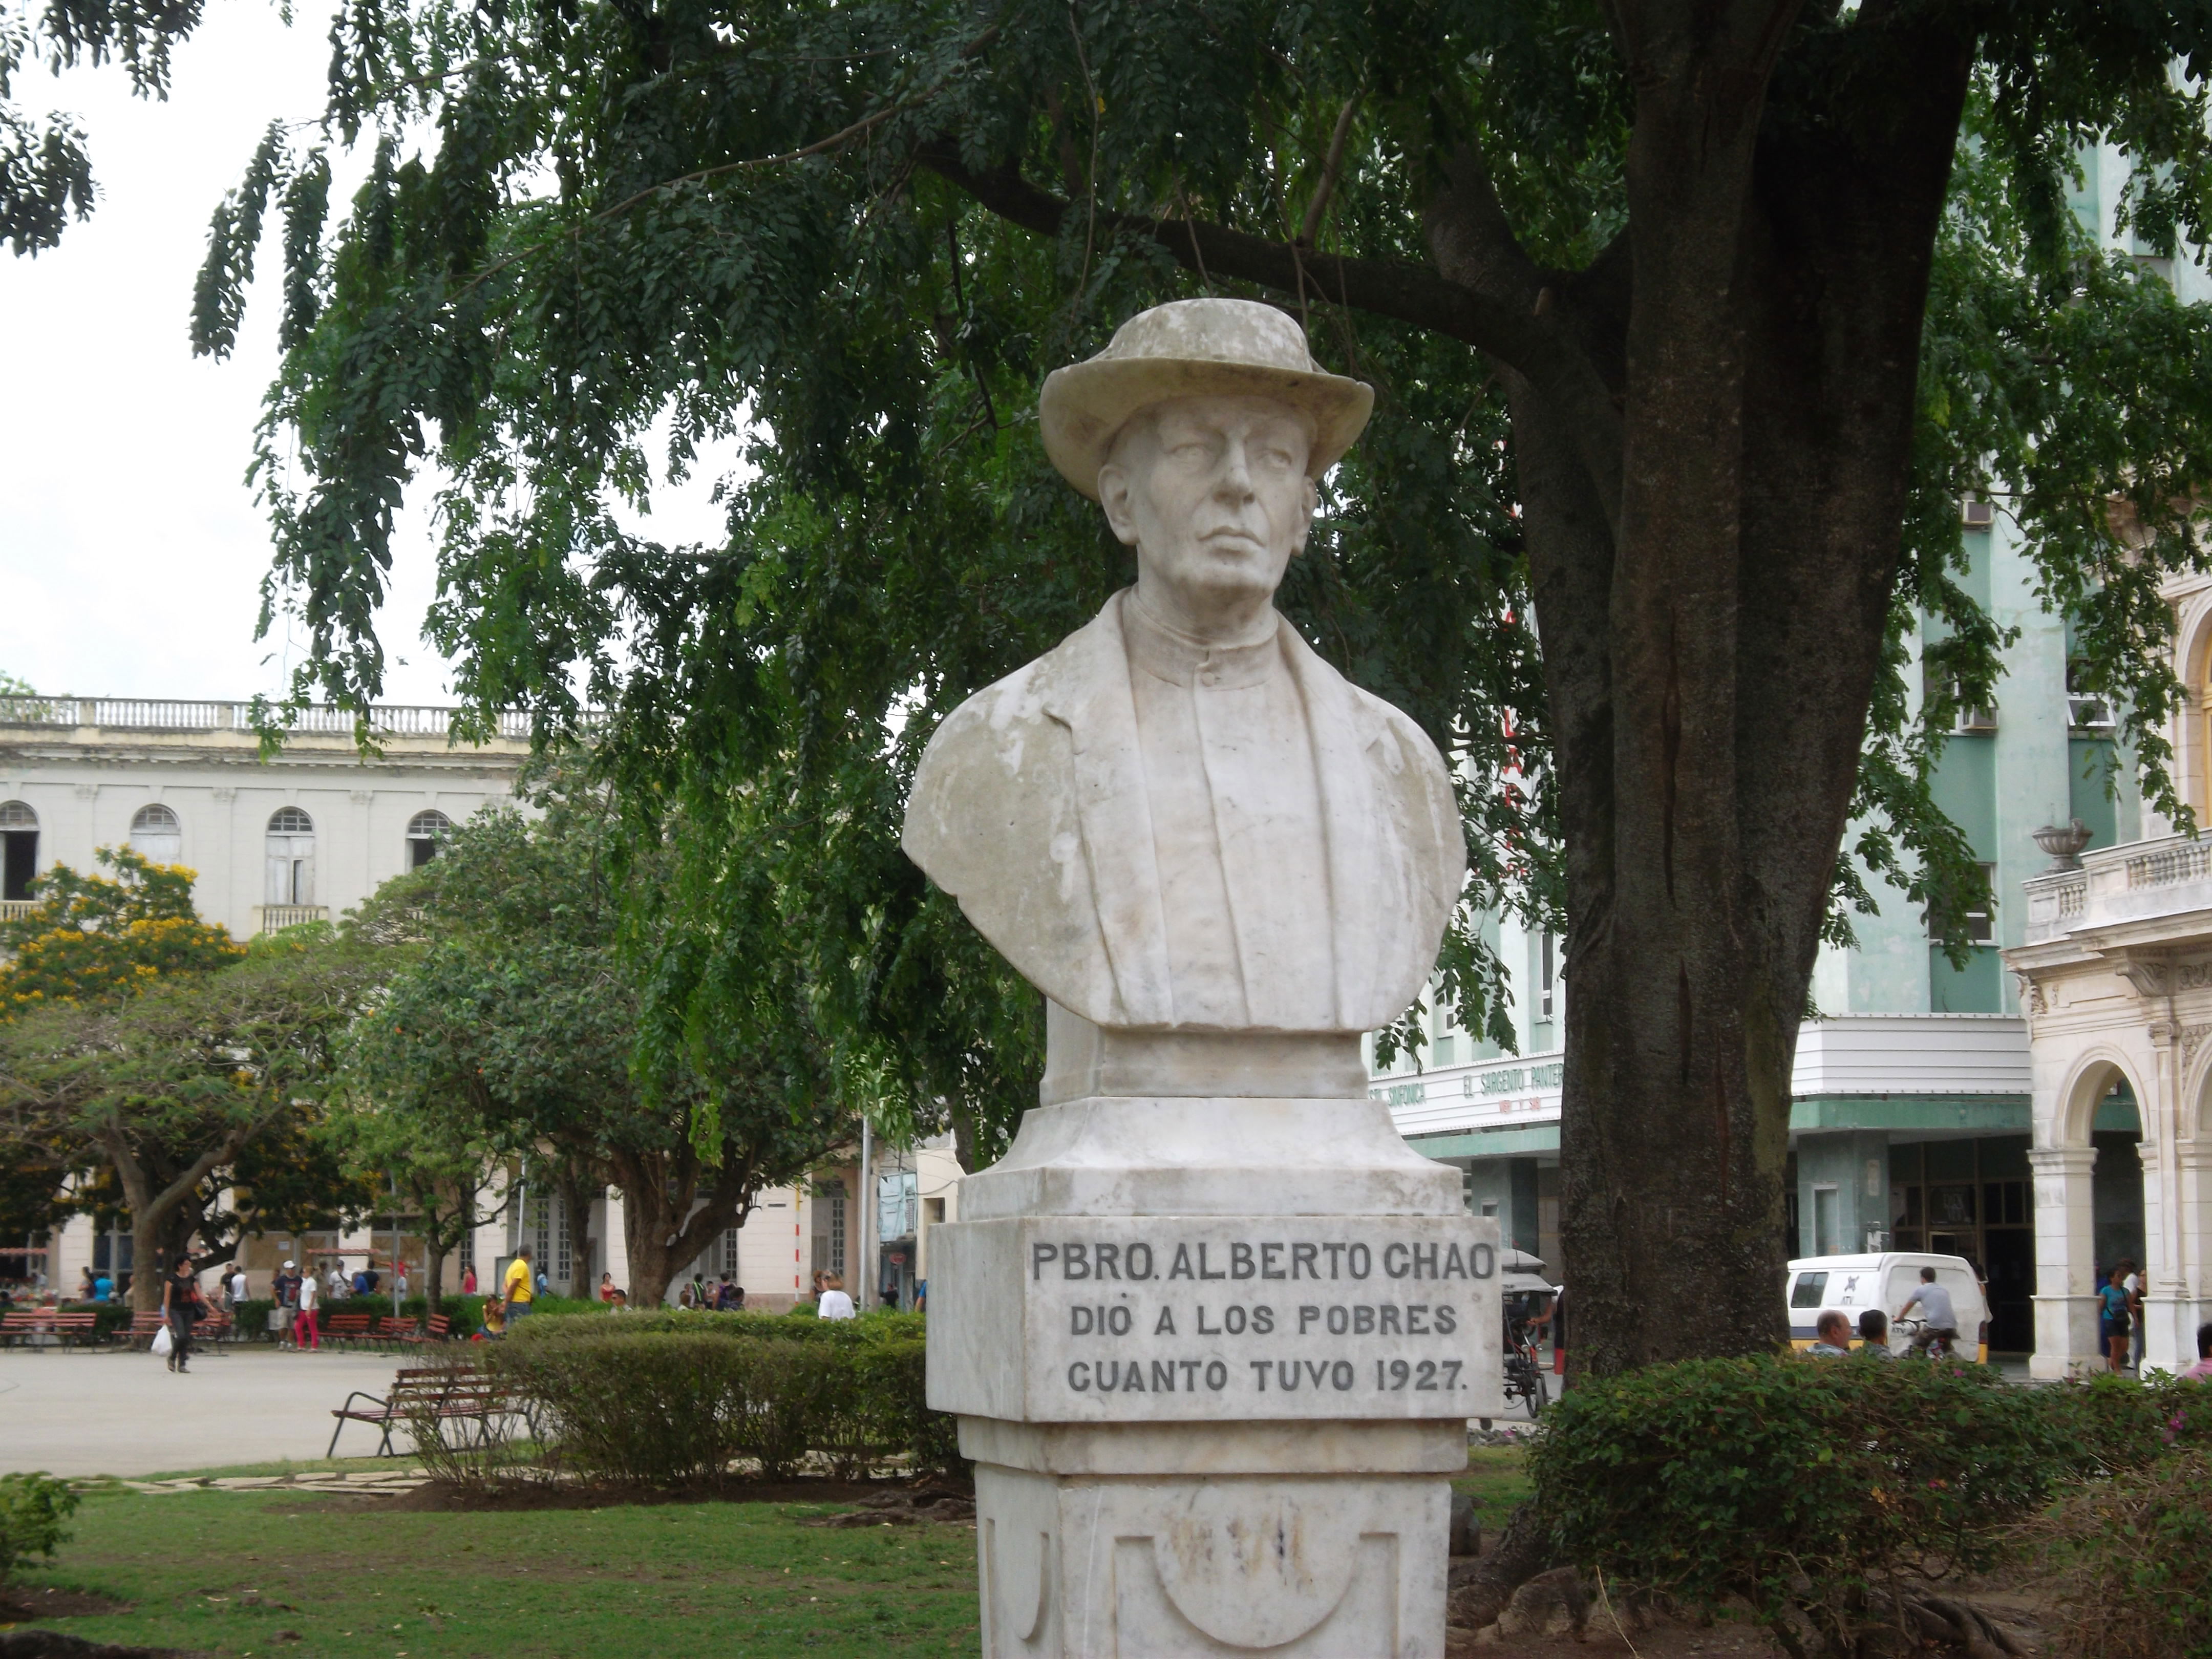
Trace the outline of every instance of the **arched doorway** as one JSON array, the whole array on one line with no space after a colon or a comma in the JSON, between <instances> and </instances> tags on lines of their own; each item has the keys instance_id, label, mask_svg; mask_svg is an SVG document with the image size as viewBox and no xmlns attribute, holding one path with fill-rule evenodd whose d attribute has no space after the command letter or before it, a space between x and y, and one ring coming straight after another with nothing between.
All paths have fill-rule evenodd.
<instances>
[{"instance_id":1,"label":"arched doorway","mask_svg":"<svg viewBox=\"0 0 2212 1659\"><path fill-rule=\"evenodd\" d=\"M2087 1137L2097 1155L2092 1171L2093 1251L2100 1285L2116 1265L2130 1262L2139 1271L2146 1261L2143 1168L2138 1149L2143 1134L2142 1109L2126 1078L2116 1073L2106 1091L2096 1101Z\"/></svg>"}]
</instances>

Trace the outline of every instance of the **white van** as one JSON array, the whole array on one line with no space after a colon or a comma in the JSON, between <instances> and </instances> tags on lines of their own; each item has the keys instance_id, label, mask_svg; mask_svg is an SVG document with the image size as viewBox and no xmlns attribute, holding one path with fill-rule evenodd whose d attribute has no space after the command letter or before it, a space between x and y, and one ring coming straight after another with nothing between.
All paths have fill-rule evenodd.
<instances>
[{"instance_id":1,"label":"white van","mask_svg":"<svg viewBox=\"0 0 2212 1659\"><path fill-rule=\"evenodd\" d=\"M1832 1310L1847 1315L1856 1334L1859 1315L1873 1308L1892 1317L1891 1351L1901 1354L1910 1351L1910 1338L1894 1328L1894 1314L1921 1283L1921 1268L1934 1267L1936 1283L1949 1292L1959 1322L1959 1348L1986 1364L1989 1310L1972 1265L1957 1255L1893 1252L1799 1259L1789 1262L1786 1297L1792 1347L1801 1352L1817 1340L1816 1324L1821 1314Z\"/></svg>"}]
</instances>

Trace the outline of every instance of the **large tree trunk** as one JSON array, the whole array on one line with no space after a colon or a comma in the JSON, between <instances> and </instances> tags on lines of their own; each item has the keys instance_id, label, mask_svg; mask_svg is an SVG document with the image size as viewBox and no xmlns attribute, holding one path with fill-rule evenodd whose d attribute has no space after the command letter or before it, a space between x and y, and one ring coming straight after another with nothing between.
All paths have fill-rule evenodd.
<instances>
[{"instance_id":1,"label":"large tree trunk","mask_svg":"<svg viewBox=\"0 0 2212 1659\"><path fill-rule=\"evenodd\" d=\"M676 1272L698 1256L712 1238L744 1222L759 1183L757 1176L726 1146L723 1163L702 1194L700 1161L687 1142L677 1152L615 1151L609 1153L623 1199L630 1303L633 1307L651 1308L663 1302Z\"/></svg>"},{"instance_id":2,"label":"large tree trunk","mask_svg":"<svg viewBox=\"0 0 2212 1659\"><path fill-rule=\"evenodd\" d=\"M598 1185L592 1170L580 1161L563 1161L556 1175L561 1198L567 1213L571 1238L571 1274L567 1294L578 1300L592 1300L596 1293L593 1279L594 1242L589 1231L591 1203Z\"/></svg>"},{"instance_id":3,"label":"large tree trunk","mask_svg":"<svg viewBox=\"0 0 2212 1659\"><path fill-rule=\"evenodd\" d=\"M1893 110L1846 130L1771 123L1755 146L1741 88L1764 75L1741 42L1694 41L1660 28L1638 44L1638 120L1630 171L1633 286L1625 330L1622 515L1608 557L1589 487L1563 453L1562 412L1522 380L1514 400L1539 620L1552 676L1569 870L1570 935L1561 1225L1579 1365L1601 1374L1656 1359L1767 1348L1782 1336L1783 1199L1794 1048L1863 737L1898 556L1927 270L1963 99L1967 56L1956 41L1905 41Z\"/></svg>"}]
</instances>

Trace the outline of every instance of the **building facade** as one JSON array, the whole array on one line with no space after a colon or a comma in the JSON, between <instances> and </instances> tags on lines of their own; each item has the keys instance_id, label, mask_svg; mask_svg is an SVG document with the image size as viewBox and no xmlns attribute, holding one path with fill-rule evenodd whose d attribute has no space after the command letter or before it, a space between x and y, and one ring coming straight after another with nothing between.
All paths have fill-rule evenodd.
<instances>
[{"instance_id":1,"label":"building facade","mask_svg":"<svg viewBox=\"0 0 2212 1659\"><path fill-rule=\"evenodd\" d=\"M202 916L242 939L301 921L338 919L387 879L432 857L438 833L485 805L507 801L530 745L526 716L502 716L499 736L480 746L449 743L455 711L435 708L377 708L373 724L381 755L365 757L356 743L351 715L327 708L307 709L279 752L264 759L244 702L10 696L0 702L0 905L27 908L32 881L58 863L90 870L98 848L131 846L157 862L182 864L196 871L195 901Z\"/></svg>"}]
</instances>

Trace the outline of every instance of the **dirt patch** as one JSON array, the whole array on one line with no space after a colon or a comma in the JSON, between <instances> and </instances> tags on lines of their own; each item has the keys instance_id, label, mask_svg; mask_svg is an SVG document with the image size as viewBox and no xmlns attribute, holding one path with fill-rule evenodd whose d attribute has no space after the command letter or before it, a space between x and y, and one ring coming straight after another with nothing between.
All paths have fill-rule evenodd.
<instances>
[{"instance_id":1,"label":"dirt patch","mask_svg":"<svg viewBox=\"0 0 2212 1659\"><path fill-rule=\"evenodd\" d=\"M825 1528L858 1528L908 1525L931 1522L974 1525L976 1511L973 1493L948 1485L929 1483L906 1490L880 1492L859 1499L859 1508L801 1520L800 1526Z\"/></svg>"},{"instance_id":2,"label":"dirt patch","mask_svg":"<svg viewBox=\"0 0 2212 1659\"><path fill-rule=\"evenodd\" d=\"M1601 1614L1590 1619L1583 1641L1568 1635L1519 1637L1489 1644L1479 1643L1474 1632L1456 1628L1447 1631L1446 1659L1773 1659L1783 1652L1764 1632L1746 1625L1720 1622L1707 1627L1662 1620L1625 1639Z\"/></svg>"},{"instance_id":3,"label":"dirt patch","mask_svg":"<svg viewBox=\"0 0 2212 1659\"><path fill-rule=\"evenodd\" d=\"M131 1611L131 1603L98 1594L52 1587L43 1590L0 1589L0 1625L38 1620L123 1613Z\"/></svg>"},{"instance_id":4,"label":"dirt patch","mask_svg":"<svg viewBox=\"0 0 2212 1659\"><path fill-rule=\"evenodd\" d=\"M58 1632L32 1630L0 1630L0 1659L197 1659L185 1650L150 1649L92 1642Z\"/></svg>"},{"instance_id":5,"label":"dirt patch","mask_svg":"<svg viewBox=\"0 0 2212 1659\"><path fill-rule=\"evenodd\" d=\"M629 1505L691 1504L711 1503L761 1503L853 1505L885 1499L895 1504L914 1498L918 1485L911 1480L843 1480L814 1476L783 1481L731 1481L668 1488L546 1481L519 1482L486 1489L434 1480L404 1494L331 1498L317 1510L325 1513L352 1507L383 1513L422 1512L449 1513L592 1510Z\"/></svg>"}]
</instances>

